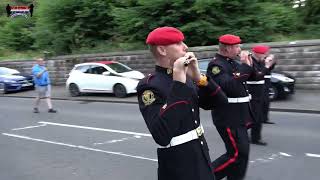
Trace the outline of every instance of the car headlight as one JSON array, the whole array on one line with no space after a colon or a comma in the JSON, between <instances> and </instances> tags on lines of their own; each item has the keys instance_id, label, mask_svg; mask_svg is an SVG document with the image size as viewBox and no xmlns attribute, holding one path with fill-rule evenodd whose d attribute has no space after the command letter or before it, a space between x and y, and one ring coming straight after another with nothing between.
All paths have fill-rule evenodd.
<instances>
[{"instance_id":1,"label":"car headlight","mask_svg":"<svg viewBox=\"0 0 320 180\"><path fill-rule=\"evenodd\" d=\"M290 78L283 76L277 76L277 80L278 79L283 82L290 83L290 82L294 82L294 80Z\"/></svg>"},{"instance_id":2,"label":"car headlight","mask_svg":"<svg viewBox=\"0 0 320 180\"><path fill-rule=\"evenodd\" d=\"M13 80L9 80L5 79L4 82L7 83L15 83L17 82Z\"/></svg>"}]
</instances>

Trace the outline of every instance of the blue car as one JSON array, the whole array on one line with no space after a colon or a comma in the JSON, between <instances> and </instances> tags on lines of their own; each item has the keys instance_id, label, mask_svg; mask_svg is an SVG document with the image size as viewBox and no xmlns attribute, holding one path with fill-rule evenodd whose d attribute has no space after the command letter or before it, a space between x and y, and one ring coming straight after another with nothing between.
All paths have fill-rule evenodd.
<instances>
[{"instance_id":1,"label":"blue car","mask_svg":"<svg viewBox=\"0 0 320 180\"><path fill-rule=\"evenodd\" d=\"M26 89L34 89L34 84L32 75L24 75L22 74L18 71L17 70L4 67L0 67L0 94L4 94L9 92L18 91Z\"/></svg>"}]
</instances>

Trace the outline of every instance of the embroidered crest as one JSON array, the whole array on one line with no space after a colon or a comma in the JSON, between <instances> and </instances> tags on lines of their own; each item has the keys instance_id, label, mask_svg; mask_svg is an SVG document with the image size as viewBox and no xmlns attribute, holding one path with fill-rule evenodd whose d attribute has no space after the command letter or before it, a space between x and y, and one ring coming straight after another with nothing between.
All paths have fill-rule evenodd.
<instances>
[{"instance_id":1,"label":"embroidered crest","mask_svg":"<svg viewBox=\"0 0 320 180\"><path fill-rule=\"evenodd\" d=\"M142 95L142 100L145 105L146 106L147 106L151 104L155 101L154 93L150 90L145 90Z\"/></svg>"},{"instance_id":2,"label":"embroidered crest","mask_svg":"<svg viewBox=\"0 0 320 180\"><path fill-rule=\"evenodd\" d=\"M219 74L221 70L220 69L218 66L214 66L212 69L212 73L215 75Z\"/></svg>"}]
</instances>

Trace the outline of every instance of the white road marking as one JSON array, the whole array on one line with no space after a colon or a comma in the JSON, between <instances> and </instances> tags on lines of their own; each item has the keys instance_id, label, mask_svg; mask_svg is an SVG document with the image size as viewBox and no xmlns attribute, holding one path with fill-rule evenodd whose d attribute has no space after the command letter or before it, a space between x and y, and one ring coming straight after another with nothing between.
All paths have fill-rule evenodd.
<instances>
[{"instance_id":1,"label":"white road marking","mask_svg":"<svg viewBox=\"0 0 320 180\"><path fill-rule=\"evenodd\" d=\"M273 161L278 160L284 157L284 156L287 157L291 157L291 155L286 153L280 152L277 154L272 154L268 157L261 158L257 158L253 160L250 161L250 163L268 163Z\"/></svg>"},{"instance_id":2,"label":"white road marking","mask_svg":"<svg viewBox=\"0 0 320 180\"><path fill-rule=\"evenodd\" d=\"M11 129L14 131L21 130L34 128L46 126L46 124L41 124L43 125L33 126L29 126L21 128L17 128Z\"/></svg>"},{"instance_id":3,"label":"white road marking","mask_svg":"<svg viewBox=\"0 0 320 180\"><path fill-rule=\"evenodd\" d=\"M292 155L282 152L279 152L280 155L288 157L291 157Z\"/></svg>"},{"instance_id":4,"label":"white road marking","mask_svg":"<svg viewBox=\"0 0 320 180\"><path fill-rule=\"evenodd\" d=\"M48 122L40 121L42 122L38 122L38 123L50 125L59 126L68 127L84 129L94 130L99 131L112 132L126 134L136 135L141 136L152 137L151 134L141 133L126 131L119 130L107 129L91 127L86 126L82 126L66 124L56 123Z\"/></svg>"},{"instance_id":5,"label":"white road marking","mask_svg":"<svg viewBox=\"0 0 320 180\"><path fill-rule=\"evenodd\" d=\"M270 161L271 160L267 160L262 158L257 158L256 161L259 161L265 163Z\"/></svg>"},{"instance_id":6,"label":"white road marking","mask_svg":"<svg viewBox=\"0 0 320 180\"><path fill-rule=\"evenodd\" d=\"M99 152L103 152L103 153L116 155L128 157L139 159L147 160L156 162L158 161L157 159L153 159L140 156L131 155L120 152L107 151L99 149L87 147L85 146L81 146L70 144L58 142L53 141L49 141L41 139L33 138L27 136L15 135L17 134L2 133L2 135L23 139L40 142L51 144L59 145L64 146L75 148L92 151Z\"/></svg>"},{"instance_id":7,"label":"white road marking","mask_svg":"<svg viewBox=\"0 0 320 180\"><path fill-rule=\"evenodd\" d=\"M137 138L137 139L142 137L140 136L134 135L136 136L124 138L112 140L100 143L95 143L92 145L98 145L109 144L113 143L120 142L128 140Z\"/></svg>"},{"instance_id":8,"label":"white road marking","mask_svg":"<svg viewBox=\"0 0 320 180\"><path fill-rule=\"evenodd\" d=\"M320 158L320 154L315 154L307 153L304 155L311 157L315 157Z\"/></svg>"}]
</instances>

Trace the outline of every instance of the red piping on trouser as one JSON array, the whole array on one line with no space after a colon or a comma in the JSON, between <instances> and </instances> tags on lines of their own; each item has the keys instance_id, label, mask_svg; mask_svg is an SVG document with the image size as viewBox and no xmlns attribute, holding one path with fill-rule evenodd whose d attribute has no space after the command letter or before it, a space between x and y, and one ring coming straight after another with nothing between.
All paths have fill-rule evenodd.
<instances>
[{"instance_id":1,"label":"red piping on trouser","mask_svg":"<svg viewBox=\"0 0 320 180\"><path fill-rule=\"evenodd\" d=\"M215 92L212 93L211 96L215 96L221 89L220 85L215 91Z\"/></svg>"},{"instance_id":2,"label":"red piping on trouser","mask_svg":"<svg viewBox=\"0 0 320 180\"><path fill-rule=\"evenodd\" d=\"M217 168L213 170L215 171L213 172L217 172L222 170L232 163L234 163L236 160L238 156L238 147L237 149L236 143L232 135L230 128L227 128L227 131L232 144L234 149L235 149L235 152L233 157L226 162Z\"/></svg>"},{"instance_id":3,"label":"red piping on trouser","mask_svg":"<svg viewBox=\"0 0 320 180\"><path fill-rule=\"evenodd\" d=\"M164 109L161 108L160 112L160 116L162 116L163 115L165 111L178 104L183 104L181 103L186 104L190 104L186 101L179 101L177 102L176 102L172 104L171 104Z\"/></svg>"}]
</instances>

